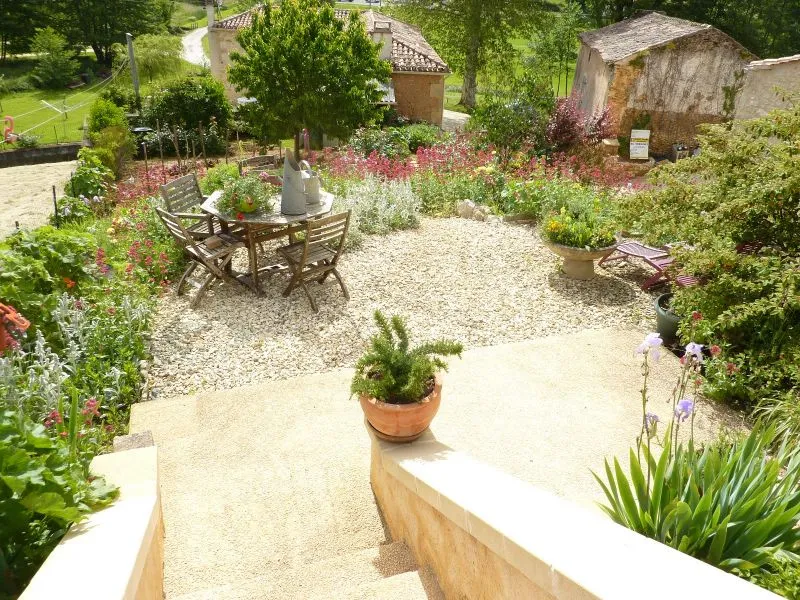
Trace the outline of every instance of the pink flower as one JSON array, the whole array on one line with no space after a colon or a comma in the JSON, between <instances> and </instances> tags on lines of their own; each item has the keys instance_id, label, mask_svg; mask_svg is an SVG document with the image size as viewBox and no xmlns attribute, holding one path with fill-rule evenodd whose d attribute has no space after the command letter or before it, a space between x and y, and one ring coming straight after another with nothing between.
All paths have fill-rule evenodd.
<instances>
[{"instance_id":1,"label":"pink flower","mask_svg":"<svg viewBox=\"0 0 800 600\"><path fill-rule=\"evenodd\" d=\"M712 357L716 357L720 355L722 351L720 346L715 344L710 347L710 353Z\"/></svg>"},{"instance_id":2,"label":"pink flower","mask_svg":"<svg viewBox=\"0 0 800 600\"><path fill-rule=\"evenodd\" d=\"M703 314L699 311L693 311L691 315L693 321L697 322L703 319Z\"/></svg>"}]
</instances>

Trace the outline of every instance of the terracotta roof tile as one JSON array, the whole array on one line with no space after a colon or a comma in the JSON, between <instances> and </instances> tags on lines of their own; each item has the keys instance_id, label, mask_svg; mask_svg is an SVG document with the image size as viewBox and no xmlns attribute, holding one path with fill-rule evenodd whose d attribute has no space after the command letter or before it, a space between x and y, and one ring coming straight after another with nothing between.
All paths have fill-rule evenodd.
<instances>
[{"instance_id":1,"label":"terracotta roof tile","mask_svg":"<svg viewBox=\"0 0 800 600\"><path fill-rule=\"evenodd\" d=\"M395 72L422 72L441 73L445 74L450 72L447 65L425 39L419 30L408 24L378 12L370 10L359 13L360 18L364 21L368 33L373 33L377 29L383 29L388 22L392 35L392 53L391 62ZM239 14L214 23L213 28L237 30L249 27L252 22L252 11ZM345 10L336 10L335 14L337 18L344 20L348 17L351 11Z\"/></svg>"}]
</instances>

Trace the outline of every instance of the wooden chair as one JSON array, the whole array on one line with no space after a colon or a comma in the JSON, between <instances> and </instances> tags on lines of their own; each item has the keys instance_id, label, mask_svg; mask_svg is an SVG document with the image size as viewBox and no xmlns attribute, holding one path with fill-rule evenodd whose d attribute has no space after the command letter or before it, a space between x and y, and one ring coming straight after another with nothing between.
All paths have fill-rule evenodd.
<instances>
[{"instance_id":1,"label":"wooden chair","mask_svg":"<svg viewBox=\"0 0 800 600\"><path fill-rule=\"evenodd\" d=\"M214 220L212 216L199 211L201 205L206 198L202 195L197 178L195 174L189 174L160 186L160 191L166 207L166 211L182 220L193 222L185 228L194 239L202 239L215 234Z\"/></svg>"},{"instance_id":2,"label":"wooden chair","mask_svg":"<svg viewBox=\"0 0 800 600\"><path fill-rule=\"evenodd\" d=\"M193 309L212 284L217 281L225 281L231 283L245 285L228 272L228 267L236 250L245 247L244 241L233 235L222 233L206 237L200 240L194 238L177 216L160 208L156 208L157 213L166 227L190 259L190 263L180 279L177 288L177 294L182 295L184 286L189 282L199 289L190 305ZM202 266L208 273L202 283L197 284L188 279L198 266Z\"/></svg>"},{"instance_id":3,"label":"wooden chair","mask_svg":"<svg viewBox=\"0 0 800 600\"><path fill-rule=\"evenodd\" d=\"M303 240L278 248L277 252L287 261L291 276L290 282L282 295L287 298L297 286L301 286L305 292L314 311L318 313L318 307L306 284L312 279L322 284L331 273L336 278L346 299L350 298L349 293L336 267L342 253L350 219L350 211L311 221L300 231L305 235Z\"/></svg>"},{"instance_id":4,"label":"wooden chair","mask_svg":"<svg viewBox=\"0 0 800 600\"><path fill-rule=\"evenodd\" d=\"M239 175L242 176L246 175L245 170L249 173L258 173L270 170L276 167L276 157L273 155L260 155L238 161Z\"/></svg>"}]
</instances>

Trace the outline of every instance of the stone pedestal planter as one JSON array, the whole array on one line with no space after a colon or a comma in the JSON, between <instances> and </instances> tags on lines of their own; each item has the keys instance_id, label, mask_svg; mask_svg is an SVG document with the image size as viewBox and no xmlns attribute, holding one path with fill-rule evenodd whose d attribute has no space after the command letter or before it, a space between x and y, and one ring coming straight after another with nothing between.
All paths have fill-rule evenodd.
<instances>
[{"instance_id":1,"label":"stone pedestal planter","mask_svg":"<svg viewBox=\"0 0 800 600\"><path fill-rule=\"evenodd\" d=\"M571 247L558 244L543 240L545 246L555 254L563 258L563 262L562 269L565 275L573 279L586 280L591 280L594 276L594 261L601 259L611 254L616 249L617 244L612 245L604 248L589 250Z\"/></svg>"},{"instance_id":2,"label":"stone pedestal planter","mask_svg":"<svg viewBox=\"0 0 800 600\"><path fill-rule=\"evenodd\" d=\"M438 411L441 400L441 379L437 374L433 391L421 401L407 404L390 404L364 395L360 396L360 402L367 420L377 436L382 439L394 442L410 442L416 440L428 427Z\"/></svg>"}]
</instances>

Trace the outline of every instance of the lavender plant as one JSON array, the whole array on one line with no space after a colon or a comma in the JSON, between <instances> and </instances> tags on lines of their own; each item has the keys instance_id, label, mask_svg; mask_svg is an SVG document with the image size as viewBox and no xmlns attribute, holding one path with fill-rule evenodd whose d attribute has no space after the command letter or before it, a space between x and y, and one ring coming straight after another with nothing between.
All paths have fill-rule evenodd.
<instances>
[{"instance_id":1,"label":"lavender plant","mask_svg":"<svg viewBox=\"0 0 800 600\"><path fill-rule=\"evenodd\" d=\"M668 424L662 437L658 436L659 417L649 411L648 379L652 365L659 358L662 342L658 334L650 333L636 350L643 357L642 422L635 448L629 451L629 476L624 472L619 460L605 461L605 481L593 472L609 503L601 508L617 523L723 569L740 574L755 572L778 561L799 561L800 533L800 452L775 433L775 428L757 424L748 436L732 442L715 442L698 449L694 441L694 421L701 378L700 367L704 360L703 346L693 342L686 345L679 377L668 402L671 410ZM684 443L679 436L679 430L687 425L689 429L688 442ZM703 316L695 312L692 322L696 324ZM718 354L721 349L712 345L711 354ZM660 456L653 444L661 447Z\"/></svg>"}]
</instances>

